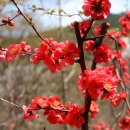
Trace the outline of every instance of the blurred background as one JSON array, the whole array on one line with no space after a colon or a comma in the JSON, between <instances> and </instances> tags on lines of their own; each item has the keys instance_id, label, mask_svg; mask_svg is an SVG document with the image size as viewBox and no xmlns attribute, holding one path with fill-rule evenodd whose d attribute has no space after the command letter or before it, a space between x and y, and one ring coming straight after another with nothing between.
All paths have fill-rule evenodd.
<instances>
[{"instance_id":1,"label":"blurred background","mask_svg":"<svg viewBox=\"0 0 130 130\"><path fill-rule=\"evenodd\" d=\"M69 66L65 69L63 71L52 74L51 73L46 66L42 62L40 65L36 66L29 62L29 56L21 57L17 60L10 63L11 64L0 63L0 97L4 98L17 104L23 104L28 105L32 98L36 96L51 96L55 95L59 96L64 104L69 101L73 103L78 103L81 107L84 102L81 92L77 86L77 81L80 70L79 65ZM16 0L19 7L26 16L31 19L35 26L38 31L44 37L52 37L54 40L59 41L71 40L76 43L76 40L74 30L70 28L70 23L74 21L81 21L84 17L82 14L81 16L77 15L71 17L65 16L57 16L52 14L58 14L58 10L60 9L65 11L65 13L61 13L61 15L66 13L67 15L77 14L82 10L83 0ZM77 129L64 125L65 126L55 125L51 125L47 122L45 117L41 114L39 119L33 122L30 122L23 120L23 113L19 110L3 102L0 102L0 130L44 130L45 127L48 130L75 130ZM20 43L22 41L27 41L32 48L38 47L41 41L35 33L22 16L18 16L17 18L13 20L15 22L15 26L11 27L7 25L5 26L0 26L0 46L6 47L10 44L16 43ZM103 21L109 22L114 29L120 28L118 23L118 19L129 9L130 3L128 0L110 0L112 4L111 13L108 18ZM101 112L97 117L98 120L104 120L112 126L115 122L116 124L113 112L119 113L120 109L113 109L109 107L109 102L105 100L106 101L98 101L100 105ZM4 18L10 16L14 17L18 13L16 7L8 0L0 0L0 22ZM90 67L92 57L89 53L84 55L87 63L87 66ZM52 10L56 10L51 14L47 14L47 12L51 12ZM102 22L98 22L94 25L98 25ZM36 11L35 8L42 8Z\"/></svg>"}]
</instances>

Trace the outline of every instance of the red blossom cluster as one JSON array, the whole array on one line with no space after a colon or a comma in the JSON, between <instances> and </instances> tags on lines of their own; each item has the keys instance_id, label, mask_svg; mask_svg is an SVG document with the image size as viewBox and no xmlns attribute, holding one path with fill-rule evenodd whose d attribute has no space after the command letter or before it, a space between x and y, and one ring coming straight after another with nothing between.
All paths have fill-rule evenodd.
<instances>
[{"instance_id":1,"label":"red blossom cluster","mask_svg":"<svg viewBox=\"0 0 130 130\"><path fill-rule=\"evenodd\" d=\"M13 18L10 16L8 16L8 19L2 19L2 23L4 24L8 24L10 26L14 26L14 22L10 20Z\"/></svg>"},{"instance_id":2,"label":"red blossom cluster","mask_svg":"<svg viewBox=\"0 0 130 130\"><path fill-rule=\"evenodd\" d=\"M92 130L112 130L108 127L107 126L103 121L101 121L99 122L98 120L98 124L95 124L91 126Z\"/></svg>"},{"instance_id":3,"label":"red blossom cluster","mask_svg":"<svg viewBox=\"0 0 130 130\"><path fill-rule=\"evenodd\" d=\"M128 84L130 80L129 66L129 59L127 58L124 58L120 59L120 62L122 70L123 71L120 75L122 74L124 79L125 83Z\"/></svg>"},{"instance_id":4,"label":"red blossom cluster","mask_svg":"<svg viewBox=\"0 0 130 130\"><path fill-rule=\"evenodd\" d=\"M117 39L117 41L119 48L124 49L126 49L127 45L127 44L122 38L122 32L118 31L110 30L106 33L109 35L116 39ZM113 41L109 36L107 38L111 41L109 42L113 42Z\"/></svg>"},{"instance_id":5,"label":"red blossom cluster","mask_svg":"<svg viewBox=\"0 0 130 130\"><path fill-rule=\"evenodd\" d=\"M58 43L51 38L49 39L46 38L44 41L42 41L39 48L35 48L34 51L34 55L31 56L30 59L33 63L37 65L38 63L39 65L40 61L42 61L46 64L52 73L53 73L57 70L61 70L64 67L69 64L69 65L73 65L75 61L79 56L80 51L78 47L76 47L76 46L73 42L69 41L65 41L65 42Z\"/></svg>"},{"instance_id":6,"label":"red blossom cluster","mask_svg":"<svg viewBox=\"0 0 130 130\"><path fill-rule=\"evenodd\" d=\"M101 34L102 29L103 29L101 25L97 25L99 26L95 26L94 29L94 34L98 36L102 35ZM109 28L110 26L110 24L109 23L105 23L106 28Z\"/></svg>"},{"instance_id":7,"label":"red blossom cluster","mask_svg":"<svg viewBox=\"0 0 130 130\"><path fill-rule=\"evenodd\" d=\"M95 48L95 41L91 40L87 40L89 41L85 41L85 50L88 51L93 51Z\"/></svg>"},{"instance_id":8,"label":"red blossom cluster","mask_svg":"<svg viewBox=\"0 0 130 130\"><path fill-rule=\"evenodd\" d=\"M95 47L95 41L91 40L89 40L85 42L85 47L86 51L93 51L93 54L95 58L97 63L102 63L103 62L107 63L111 61L112 60L113 52L109 45L106 43L102 43L102 45L101 45L95 50L94 51Z\"/></svg>"},{"instance_id":9,"label":"red blossom cluster","mask_svg":"<svg viewBox=\"0 0 130 130\"><path fill-rule=\"evenodd\" d=\"M4 61L5 63L9 63L10 61L18 59L19 54L20 55L25 56L26 54L30 54L30 61L34 63L36 65L40 63L40 61L42 61L47 65L51 72L55 72L56 70L60 70L68 65L73 65L75 61L79 56L80 52L79 48L72 42L71 41L67 41L59 43L50 38L51 39L46 39L41 43L39 48L35 48L34 50L34 54L30 53L31 51L31 47L24 41L19 44L12 44L7 48L1 48L0 51L0 61Z\"/></svg>"},{"instance_id":10,"label":"red blossom cluster","mask_svg":"<svg viewBox=\"0 0 130 130\"><path fill-rule=\"evenodd\" d=\"M121 102L121 101L127 97L128 93L124 92L119 92L121 93L113 94L114 95L110 97L110 102L112 106L117 107Z\"/></svg>"},{"instance_id":11,"label":"red blossom cluster","mask_svg":"<svg viewBox=\"0 0 130 130\"><path fill-rule=\"evenodd\" d=\"M18 59L18 56L21 55L23 56L31 52L31 47L24 41L23 41L19 44L10 44L8 48L1 48L0 53L0 61L4 61L5 63L9 63L10 61Z\"/></svg>"},{"instance_id":12,"label":"red blossom cluster","mask_svg":"<svg viewBox=\"0 0 130 130\"><path fill-rule=\"evenodd\" d=\"M114 73L115 72L113 66L109 66L105 67L100 67L96 69L93 71L89 70L91 69L86 69L84 72L79 75L78 85L80 89L84 92L87 89L92 99L92 100L96 101L98 99L99 95L103 94L102 95L101 97L102 99L105 98L109 98L115 94L117 86L116 86L119 81L116 77Z\"/></svg>"},{"instance_id":13,"label":"red blossom cluster","mask_svg":"<svg viewBox=\"0 0 130 130\"><path fill-rule=\"evenodd\" d=\"M81 22L79 22L78 26L80 33L81 37L83 37L84 36L86 32L92 24L92 20L85 20ZM70 27L74 29L74 23L71 23Z\"/></svg>"},{"instance_id":14,"label":"red blossom cluster","mask_svg":"<svg viewBox=\"0 0 130 130\"><path fill-rule=\"evenodd\" d=\"M105 67L100 67L93 70L86 68L81 71L85 71L79 74L78 86L82 91L84 97L88 99L88 93L93 101L91 103L81 108L76 104L69 103L65 106L62 104L60 98L56 96L52 97L53 96L47 97L42 97L38 96L32 100L28 107L24 105L22 107L24 114L24 119L32 121L40 117L36 112L38 110L44 110L44 114L47 118L48 121L52 124L63 124L67 123L71 126L75 126L79 129L85 121L84 112L86 112L86 107L91 106L89 111L92 118L99 113L99 109L97 104L94 101L97 101L100 96L102 100L103 99L109 99L112 106L117 107L121 102L123 100L128 96L128 92L118 92L117 87L118 83L122 83L121 81L122 79L125 83L129 83L130 77L128 70L128 60L122 58L122 54L120 50L114 50L113 52L109 45L103 41L106 37L110 42L117 41L119 49L126 49L127 45L123 39L122 41L122 36L128 36L130 29L130 12L127 12L126 16L121 17L119 21L120 24L123 28L122 32L118 31L110 30L106 32L106 30L110 27L110 23L105 23L103 28L103 24L95 27L94 30L94 35L98 36L87 40L85 36L88 35L89 30L92 28L93 21L102 20L108 16L110 12L111 3L107 0L84 0L84 5L82 6L85 16L90 16L91 18L78 23L79 39L81 43L85 43L85 50L92 52L94 56L94 60L95 64L105 62L103 63L107 63L113 60L113 62L120 63L121 71L118 78L115 73L116 66L111 66L109 65ZM52 73L62 69L68 65L73 65L77 59L81 62L79 58L80 52L80 47L78 48L73 42L68 40L64 42L59 43L51 38L45 38L41 43L39 47L34 49L34 54L31 53L31 47L24 41L19 44L12 44L7 48L0 48L0 61L3 61L7 63L18 58L19 55L26 56L24 55L30 54L30 61L37 65L42 61L46 64ZM119 127L124 130L130 130L130 117L126 116L119 122ZM111 130L103 123L105 122L101 122L98 124L90 127L94 130ZM14 26L14 22L13 22L11 17L8 17L8 19L2 19L2 23L10 26ZM74 23L72 23L70 27L74 28ZM82 63L79 64L82 66Z\"/></svg>"},{"instance_id":15,"label":"red blossom cluster","mask_svg":"<svg viewBox=\"0 0 130 130\"><path fill-rule=\"evenodd\" d=\"M122 33L124 36L128 36L129 35L130 27L130 12L127 12L125 16L123 16L119 19L119 23L122 27Z\"/></svg>"},{"instance_id":16,"label":"red blossom cluster","mask_svg":"<svg viewBox=\"0 0 130 130\"><path fill-rule=\"evenodd\" d=\"M62 104L59 97L55 96L54 97L50 96L49 98L45 97L41 97L37 96L39 97L34 98L31 102L28 107L24 106L22 106L24 113L24 119L26 119L32 121L37 118L39 118L39 116L34 112L41 109L44 110L44 115L48 116L47 117L47 120L52 124L64 124L66 123L70 125L71 126L75 126L79 129L84 122L84 118L82 117L83 109L79 108L78 105L69 103L68 102L65 108L63 104Z\"/></svg>"},{"instance_id":17,"label":"red blossom cluster","mask_svg":"<svg viewBox=\"0 0 130 130\"><path fill-rule=\"evenodd\" d=\"M98 49L94 51L93 54L95 57L97 63L102 63L103 62L107 63L111 61L112 59L112 51L110 47L107 43L102 43L102 45L101 45L97 48Z\"/></svg>"},{"instance_id":18,"label":"red blossom cluster","mask_svg":"<svg viewBox=\"0 0 130 130\"><path fill-rule=\"evenodd\" d=\"M111 2L110 4L109 0L84 0L84 4L82 8L83 8L85 16L90 16L93 18L91 19L98 20L102 20L108 16L110 12Z\"/></svg>"},{"instance_id":19,"label":"red blossom cluster","mask_svg":"<svg viewBox=\"0 0 130 130\"><path fill-rule=\"evenodd\" d=\"M107 33L108 34L114 38L118 38L117 39L121 37L122 36L122 32L120 31L108 30ZM110 39L108 36L109 40L111 40L113 39Z\"/></svg>"},{"instance_id":20,"label":"red blossom cluster","mask_svg":"<svg viewBox=\"0 0 130 130\"><path fill-rule=\"evenodd\" d=\"M119 127L123 130L130 130L130 117L129 116L125 116L124 118L120 120Z\"/></svg>"}]
</instances>

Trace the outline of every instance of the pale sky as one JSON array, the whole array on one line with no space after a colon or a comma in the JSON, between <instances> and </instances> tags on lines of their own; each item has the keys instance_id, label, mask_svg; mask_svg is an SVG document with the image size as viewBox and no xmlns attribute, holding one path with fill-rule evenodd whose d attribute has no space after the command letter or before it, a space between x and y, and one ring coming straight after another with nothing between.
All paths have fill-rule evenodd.
<instances>
[{"instance_id":1,"label":"pale sky","mask_svg":"<svg viewBox=\"0 0 130 130\"><path fill-rule=\"evenodd\" d=\"M57 26L58 25L58 21L59 17L55 16L53 16L43 15L43 14L39 12L33 15L32 13L33 20L36 24L36 26L38 26L39 31L40 29L43 30L43 28L47 27L49 30L49 28L53 28ZM61 8L67 12L69 14L79 13L78 12L78 11L82 11L83 0L61 0ZM23 6L26 6L28 9L29 5L30 7L34 4L38 7L42 7L46 9L46 8L51 10L55 9L56 10L58 9L57 4L58 0L28 0L30 1ZM112 4L111 9L111 13L118 13L125 12L126 10L126 4L128 8L130 11L130 0L110 0L111 4ZM66 26L70 25L71 22L80 20L82 19L78 16L77 16L70 18L66 17L62 17L62 26ZM10 6L5 7L5 10L9 10L7 11L14 10L18 10L12 5L8 5ZM39 26L39 25L43 25L44 26ZM38 22L37 20L38 18Z\"/></svg>"}]
</instances>

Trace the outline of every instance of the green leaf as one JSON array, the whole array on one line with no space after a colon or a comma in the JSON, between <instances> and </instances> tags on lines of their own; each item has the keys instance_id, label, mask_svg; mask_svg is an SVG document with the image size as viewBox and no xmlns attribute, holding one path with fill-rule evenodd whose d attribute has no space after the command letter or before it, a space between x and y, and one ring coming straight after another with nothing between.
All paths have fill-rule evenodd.
<instances>
[{"instance_id":1,"label":"green leaf","mask_svg":"<svg viewBox=\"0 0 130 130\"><path fill-rule=\"evenodd\" d=\"M37 8L36 5L32 5L32 8L35 9Z\"/></svg>"},{"instance_id":2,"label":"green leaf","mask_svg":"<svg viewBox=\"0 0 130 130\"><path fill-rule=\"evenodd\" d=\"M81 11L79 11L79 14L85 14Z\"/></svg>"},{"instance_id":3,"label":"green leaf","mask_svg":"<svg viewBox=\"0 0 130 130\"><path fill-rule=\"evenodd\" d=\"M53 14L55 11L56 10L51 10L50 14Z\"/></svg>"},{"instance_id":4,"label":"green leaf","mask_svg":"<svg viewBox=\"0 0 130 130\"><path fill-rule=\"evenodd\" d=\"M57 10L59 11L59 14L63 12L65 12L61 9Z\"/></svg>"}]
</instances>

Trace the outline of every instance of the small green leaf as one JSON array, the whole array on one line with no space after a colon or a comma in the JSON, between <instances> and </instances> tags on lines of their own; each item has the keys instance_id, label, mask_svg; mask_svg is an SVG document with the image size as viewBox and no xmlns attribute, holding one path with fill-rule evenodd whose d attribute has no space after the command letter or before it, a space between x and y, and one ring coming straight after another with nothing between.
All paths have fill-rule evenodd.
<instances>
[{"instance_id":1,"label":"small green leaf","mask_svg":"<svg viewBox=\"0 0 130 130\"><path fill-rule=\"evenodd\" d=\"M85 14L81 11L79 11L79 14Z\"/></svg>"},{"instance_id":2,"label":"small green leaf","mask_svg":"<svg viewBox=\"0 0 130 130\"><path fill-rule=\"evenodd\" d=\"M36 5L32 5L32 8L35 9L37 8Z\"/></svg>"},{"instance_id":3,"label":"small green leaf","mask_svg":"<svg viewBox=\"0 0 130 130\"><path fill-rule=\"evenodd\" d=\"M50 14L53 14L55 11L56 10L51 10Z\"/></svg>"},{"instance_id":4,"label":"small green leaf","mask_svg":"<svg viewBox=\"0 0 130 130\"><path fill-rule=\"evenodd\" d=\"M59 11L59 14L63 12L65 12L61 9L57 10Z\"/></svg>"}]
</instances>

